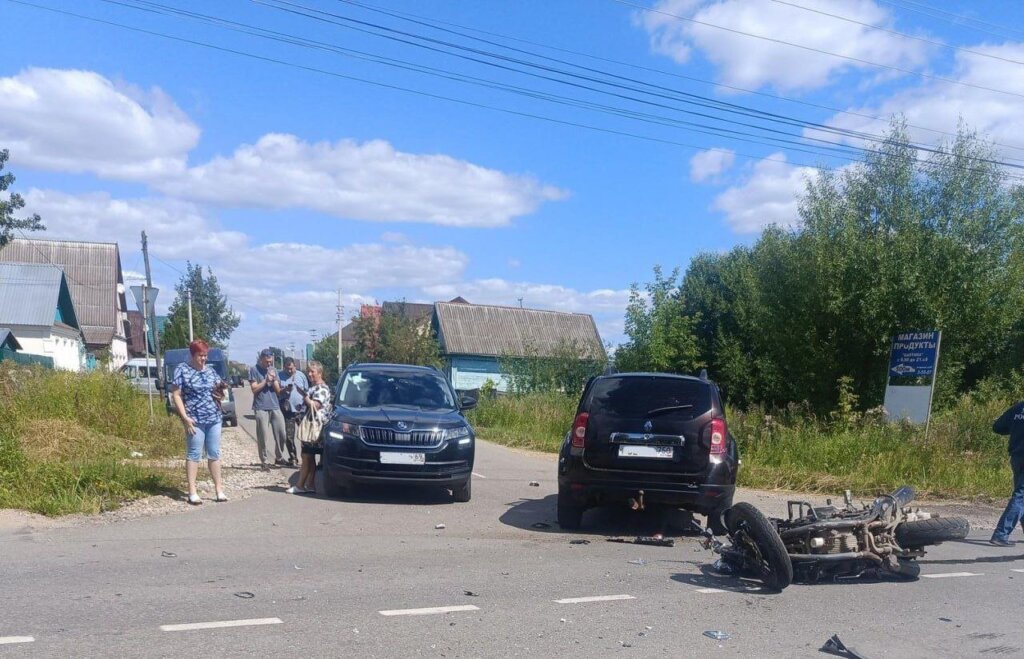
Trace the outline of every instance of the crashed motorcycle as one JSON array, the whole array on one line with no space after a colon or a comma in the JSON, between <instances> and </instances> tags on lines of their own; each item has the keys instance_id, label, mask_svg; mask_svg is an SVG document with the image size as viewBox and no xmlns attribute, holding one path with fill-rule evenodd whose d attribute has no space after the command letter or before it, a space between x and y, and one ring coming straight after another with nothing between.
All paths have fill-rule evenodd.
<instances>
[{"instance_id":1,"label":"crashed motorcycle","mask_svg":"<svg viewBox=\"0 0 1024 659\"><path fill-rule=\"evenodd\" d=\"M771 589L782 590L794 580L807 583L856 578L868 573L914 579L920 574L920 567L915 561L925 555L925 547L966 537L970 530L969 521L961 517L941 517L910 509L915 490L905 485L891 494L879 496L872 503L856 507L848 490L845 495L845 507L837 508L828 500L825 506L816 507L805 501L788 501L788 519L767 518L750 504L740 503L725 512L728 543L717 540L709 530L702 530L704 546L721 555L720 567L723 573L743 574L759 580Z\"/></svg>"}]
</instances>

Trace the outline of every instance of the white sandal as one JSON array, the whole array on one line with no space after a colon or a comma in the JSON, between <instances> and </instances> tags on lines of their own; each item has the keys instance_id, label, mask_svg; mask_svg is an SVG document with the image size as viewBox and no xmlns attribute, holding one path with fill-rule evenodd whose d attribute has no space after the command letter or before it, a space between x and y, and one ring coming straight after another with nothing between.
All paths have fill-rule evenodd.
<instances>
[{"instance_id":1,"label":"white sandal","mask_svg":"<svg viewBox=\"0 0 1024 659\"><path fill-rule=\"evenodd\" d=\"M192 505L201 505L203 502L201 498L196 494L189 494L187 498L187 502Z\"/></svg>"},{"instance_id":2,"label":"white sandal","mask_svg":"<svg viewBox=\"0 0 1024 659\"><path fill-rule=\"evenodd\" d=\"M222 492L217 492L217 494L215 500L217 502L224 502L228 501L228 497Z\"/></svg>"}]
</instances>

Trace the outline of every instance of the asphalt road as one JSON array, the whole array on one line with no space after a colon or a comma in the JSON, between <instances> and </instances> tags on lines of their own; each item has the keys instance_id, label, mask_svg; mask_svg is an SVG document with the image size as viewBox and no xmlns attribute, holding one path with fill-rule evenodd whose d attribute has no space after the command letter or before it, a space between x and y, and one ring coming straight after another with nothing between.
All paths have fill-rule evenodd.
<instances>
[{"instance_id":1,"label":"asphalt road","mask_svg":"<svg viewBox=\"0 0 1024 659\"><path fill-rule=\"evenodd\" d=\"M666 656L817 657L819 648L833 633L868 657L984 657L1024 655L1019 603L1024 582L1024 548L997 549L984 543L987 533L937 547L922 561L923 579L908 583L866 580L824 585L794 585L778 595L708 572L713 557L689 537L668 548L609 543L607 537L649 533L656 520L622 511L592 511L584 518L585 532L566 535L554 524L555 459L479 443L472 503L454 505L444 493L416 490L370 490L355 501L288 495L276 488L243 500L203 506L189 514L140 519L111 525L12 531L0 536L0 656L429 656ZM701 635L706 630L723 630L732 636L720 642Z\"/></svg>"}]
</instances>

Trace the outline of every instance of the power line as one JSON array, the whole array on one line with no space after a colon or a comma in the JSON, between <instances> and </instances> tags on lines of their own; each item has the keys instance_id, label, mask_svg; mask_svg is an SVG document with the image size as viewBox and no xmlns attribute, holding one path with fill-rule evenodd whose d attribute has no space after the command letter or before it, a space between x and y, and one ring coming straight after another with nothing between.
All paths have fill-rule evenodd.
<instances>
[{"instance_id":1,"label":"power line","mask_svg":"<svg viewBox=\"0 0 1024 659\"><path fill-rule=\"evenodd\" d=\"M970 21L984 26L988 26L1023 34L1024 30L969 17L944 10L921 3L905 0L898 2L891 0L877 0L877 1L903 10L917 13L981 32L1008 39L1006 32L997 32L981 27L970 25Z\"/></svg>"},{"instance_id":2,"label":"power line","mask_svg":"<svg viewBox=\"0 0 1024 659\"><path fill-rule=\"evenodd\" d=\"M411 42L406 37L425 40L438 45L460 49L516 64L524 65L572 78L611 86L615 88L737 113L747 117L799 126L865 140L881 141L880 136L860 132L837 129L829 126L750 108L647 83L519 49L512 49L545 59L684 96L684 99L586 76L501 55L353 19L329 12L324 12L281 0L276 2L345 21L344 23L275 5L268 6L290 13L463 59L602 94L770 133L766 136L688 121L683 121L535 91L423 66L337 46L172 7L147 0L133 0L141 7L118 0L102 0L108 3L164 15L182 16L277 41L283 36L286 43L326 50L400 68L525 95L544 100L608 113L645 122L669 126L685 127L696 132L724 137L740 141L787 147L799 152L857 160L862 153L860 149L843 143L812 137L795 135L775 129L679 108L544 75L519 70L512 67L442 50L434 46ZM933 154L940 151L924 145L912 144L913 148ZM396 37L367 30L362 27L352 27L349 23L401 35ZM803 146L804 141L817 142L827 146L815 146L816 151ZM991 163L1019 169L1024 166L993 160ZM778 138L776 134L797 139ZM259 4L268 5L261 0L253 0ZM972 158L981 162L985 158Z\"/></svg>"},{"instance_id":3,"label":"power line","mask_svg":"<svg viewBox=\"0 0 1024 659\"><path fill-rule=\"evenodd\" d=\"M1016 60L970 49L923 37L912 35L876 25L856 20L848 17L801 5L785 0L771 0L775 3L822 15L905 38L981 57L989 58L1013 64L1024 65L1024 61Z\"/></svg>"},{"instance_id":4,"label":"power line","mask_svg":"<svg viewBox=\"0 0 1024 659\"><path fill-rule=\"evenodd\" d=\"M547 116L467 100L455 97L418 90L387 83L269 57L226 47L106 20L40 5L22 0L10 0L8 1L101 24L109 25L127 30L203 47L310 72L363 83L379 87L457 103L468 106L493 110L516 116L531 118L555 124L581 128L602 133L611 134L703 151L707 147L699 146L669 139L559 119ZM766 158L738 152L739 156L755 160L780 160L775 158ZM800 162L790 162L794 165L814 167ZM534 92L534 97L545 98L544 94ZM285 43L297 44L294 40L281 40ZM632 111L618 109L617 111L628 113ZM587 105L582 100L574 103ZM819 155L824 155L819 152L810 152ZM1013 177L1004 173L1008 179ZM846 160L855 160L846 156Z\"/></svg>"},{"instance_id":5,"label":"power line","mask_svg":"<svg viewBox=\"0 0 1024 659\"><path fill-rule=\"evenodd\" d=\"M879 116L793 98L758 90L741 87L666 70L608 58L590 53L561 47L451 22L426 17L420 14L376 7L354 0L336 0L355 7L425 25L434 29L468 37L476 38L441 26L448 26L542 48L639 70L716 87L752 94L785 102L876 121L889 121ZM907 127L955 138L955 133L921 125L908 123ZM994 145L1017 150L1024 150L1024 146L1016 146L993 141ZM502 44L494 44L507 48L512 47ZM494 43L486 40L480 40L486 43Z\"/></svg>"},{"instance_id":6,"label":"power line","mask_svg":"<svg viewBox=\"0 0 1024 659\"><path fill-rule=\"evenodd\" d=\"M791 42L773 37L769 37L719 25L641 5L629 0L611 0L614 2L639 9L646 12L660 14L678 20L696 24L744 36L834 57L866 65L921 77L926 79L935 80L967 87L1023 98L1024 94L985 86L945 77L862 59Z\"/></svg>"}]
</instances>

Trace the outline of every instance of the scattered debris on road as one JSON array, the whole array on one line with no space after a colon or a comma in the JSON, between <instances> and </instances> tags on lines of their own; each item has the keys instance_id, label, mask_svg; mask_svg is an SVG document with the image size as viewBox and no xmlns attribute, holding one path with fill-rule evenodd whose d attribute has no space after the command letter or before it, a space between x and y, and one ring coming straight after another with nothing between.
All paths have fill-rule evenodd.
<instances>
[{"instance_id":1,"label":"scattered debris on road","mask_svg":"<svg viewBox=\"0 0 1024 659\"><path fill-rule=\"evenodd\" d=\"M590 540L584 539L576 539L570 541L569 544L574 545L585 545L590 544Z\"/></svg>"},{"instance_id":2,"label":"scattered debris on road","mask_svg":"<svg viewBox=\"0 0 1024 659\"><path fill-rule=\"evenodd\" d=\"M250 599L255 598L255 594L251 592L246 591L234 592L234 596L244 599Z\"/></svg>"},{"instance_id":3,"label":"scattered debris on road","mask_svg":"<svg viewBox=\"0 0 1024 659\"><path fill-rule=\"evenodd\" d=\"M731 634L723 631L717 630L709 630L703 632L703 635L716 640L727 640L731 638Z\"/></svg>"},{"instance_id":4,"label":"scattered debris on road","mask_svg":"<svg viewBox=\"0 0 1024 659\"><path fill-rule=\"evenodd\" d=\"M440 524L436 524L434 528L437 530L442 530L446 528L446 525L443 523L438 523Z\"/></svg>"},{"instance_id":5,"label":"scattered debris on road","mask_svg":"<svg viewBox=\"0 0 1024 659\"><path fill-rule=\"evenodd\" d=\"M617 537L607 539L608 542L623 543L654 546L665 547L675 547L675 540L672 538L667 538L652 536L638 536L633 539Z\"/></svg>"},{"instance_id":6,"label":"scattered debris on road","mask_svg":"<svg viewBox=\"0 0 1024 659\"><path fill-rule=\"evenodd\" d=\"M844 645L837 635L833 635L824 645L820 651L849 659L866 659L866 657L850 647Z\"/></svg>"},{"instance_id":7,"label":"scattered debris on road","mask_svg":"<svg viewBox=\"0 0 1024 659\"><path fill-rule=\"evenodd\" d=\"M540 485L541 484L537 481L531 481L529 484L529 486L534 487L539 487Z\"/></svg>"},{"instance_id":8,"label":"scattered debris on road","mask_svg":"<svg viewBox=\"0 0 1024 659\"><path fill-rule=\"evenodd\" d=\"M177 554L172 552L166 551L162 551L161 556L164 557L169 558L173 558L177 557Z\"/></svg>"},{"instance_id":9,"label":"scattered debris on road","mask_svg":"<svg viewBox=\"0 0 1024 659\"><path fill-rule=\"evenodd\" d=\"M464 592L465 596L476 597L478 596L478 594L474 592L469 590L465 590Z\"/></svg>"},{"instance_id":10,"label":"scattered debris on road","mask_svg":"<svg viewBox=\"0 0 1024 659\"><path fill-rule=\"evenodd\" d=\"M637 559L628 561L629 564L637 565L642 566L648 564L646 563L648 562L641 558Z\"/></svg>"}]
</instances>

